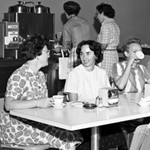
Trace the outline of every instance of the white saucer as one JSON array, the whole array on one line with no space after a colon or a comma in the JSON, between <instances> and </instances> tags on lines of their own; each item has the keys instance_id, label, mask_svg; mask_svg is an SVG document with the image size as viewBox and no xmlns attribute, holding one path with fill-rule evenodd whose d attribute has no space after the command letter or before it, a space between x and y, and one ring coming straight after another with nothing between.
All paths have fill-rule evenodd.
<instances>
[{"instance_id":1,"label":"white saucer","mask_svg":"<svg viewBox=\"0 0 150 150\"><path fill-rule=\"evenodd\" d=\"M150 106L150 102L143 102L139 101L141 102L137 102L140 106L145 107Z\"/></svg>"},{"instance_id":2,"label":"white saucer","mask_svg":"<svg viewBox=\"0 0 150 150\"><path fill-rule=\"evenodd\" d=\"M75 102L73 102L72 101L71 106L79 108L82 108L83 106L83 102L79 101Z\"/></svg>"},{"instance_id":3,"label":"white saucer","mask_svg":"<svg viewBox=\"0 0 150 150\"><path fill-rule=\"evenodd\" d=\"M111 98L113 99L109 99L108 102L109 104L113 104L118 103L118 98Z\"/></svg>"},{"instance_id":4,"label":"white saucer","mask_svg":"<svg viewBox=\"0 0 150 150\"><path fill-rule=\"evenodd\" d=\"M62 108L67 104L65 103L61 104L63 105L57 105L57 106L53 104L53 107L56 108Z\"/></svg>"}]
</instances>

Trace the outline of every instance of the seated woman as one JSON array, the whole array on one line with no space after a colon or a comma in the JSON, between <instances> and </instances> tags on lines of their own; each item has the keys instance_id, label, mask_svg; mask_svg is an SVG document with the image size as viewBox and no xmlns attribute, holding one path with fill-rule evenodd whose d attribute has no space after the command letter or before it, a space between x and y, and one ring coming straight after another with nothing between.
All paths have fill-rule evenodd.
<instances>
[{"instance_id":1,"label":"seated woman","mask_svg":"<svg viewBox=\"0 0 150 150\"><path fill-rule=\"evenodd\" d=\"M52 102L51 103L52 98L48 98L48 92L46 84L45 74L39 70L43 67L48 65L48 60L50 56L49 44L49 40L44 36L37 35L27 39L21 46L20 48L27 62L15 71L13 73L9 78L6 90L5 99L5 111L2 112L0 116L0 140L2 143L9 144L25 145L34 144L48 144L52 147L64 150L74 150L76 146L82 142L82 138L78 132L71 132L43 124L17 117L14 117L9 114L9 110L19 109L36 108L34 107L46 108L51 106Z\"/></svg>"},{"instance_id":2,"label":"seated woman","mask_svg":"<svg viewBox=\"0 0 150 150\"><path fill-rule=\"evenodd\" d=\"M106 87L110 87L109 81L105 70L97 66L97 64L101 62L103 58L103 56L100 43L90 40L86 40L88 41L83 41L78 45L77 50L77 54L81 61L81 64L72 70L69 74L67 80L66 78L66 82L64 90L68 95L70 101L78 101L78 100L91 102L95 103L95 100L98 95L99 89L102 88ZM105 150L109 148L116 147L121 145L125 145L125 141L123 135L121 134L122 135L118 134L121 132L117 125L115 123L114 125L104 126L101 127L101 133L102 137L100 145L100 148ZM90 134L90 130L85 128L85 132L83 129L82 132L83 136L85 140L89 140Z\"/></svg>"},{"instance_id":3,"label":"seated woman","mask_svg":"<svg viewBox=\"0 0 150 150\"><path fill-rule=\"evenodd\" d=\"M103 57L103 55L101 49L101 45L97 42L90 40L86 40L88 41L83 41L80 43L79 44L77 48L77 55L79 59L80 57L81 63L81 64L74 69L74 70L70 72L67 79L66 80L65 89L64 87L64 92L67 93L70 101L79 101L77 100L95 102L95 100L98 95L99 89L105 87L110 87L109 81L105 70L95 65L99 63L102 61Z\"/></svg>"},{"instance_id":4,"label":"seated woman","mask_svg":"<svg viewBox=\"0 0 150 150\"><path fill-rule=\"evenodd\" d=\"M134 39L129 39L129 41L124 45L122 49L127 59L126 61L116 63L113 67L113 74L114 82L118 89L123 92L140 92L144 90L144 88L145 82L150 83L150 75L147 70L146 67L140 64L139 63L141 58L137 57L139 56L135 54L138 52L141 52L142 54L140 55L145 55L143 54L140 41L139 39L132 38Z\"/></svg>"},{"instance_id":5,"label":"seated woman","mask_svg":"<svg viewBox=\"0 0 150 150\"><path fill-rule=\"evenodd\" d=\"M126 61L116 63L113 67L113 74L114 82L117 88L123 93L142 92L144 91L145 86L145 82L150 83L150 75L147 70L146 67L140 64L140 60L144 58L144 55L142 51L141 44L139 39L131 38L133 39L129 39L122 48L123 52L127 59L126 60ZM132 133L138 125L142 124L148 121L150 119L146 118L148 119L141 119L120 123L120 127L122 128L124 132L128 133ZM138 54L137 56L137 52L141 55L139 56Z\"/></svg>"}]
</instances>

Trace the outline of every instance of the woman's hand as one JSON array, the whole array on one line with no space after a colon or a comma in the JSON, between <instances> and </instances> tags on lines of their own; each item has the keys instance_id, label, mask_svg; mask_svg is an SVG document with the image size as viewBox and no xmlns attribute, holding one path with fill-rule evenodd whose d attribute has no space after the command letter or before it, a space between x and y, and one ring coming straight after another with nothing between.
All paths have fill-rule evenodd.
<instances>
[{"instance_id":1,"label":"woman's hand","mask_svg":"<svg viewBox=\"0 0 150 150\"><path fill-rule=\"evenodd\" d=\"M136 58L137 60L137 57L135 53L133 52L130 56L129 58L128 65L132 66L133 63Z\"/></svg>"},{"instance_id":2,"label":"woman's hand","mask_svg":"<svg viewBox=\"0 0 150 150\"><path fill-rule=\"evenodd\" d=\"M45 99L41 99L37 100L37 107L45 108L53 106L52 105L53 99L51 98L43 98Z\"/></svg>"}]
</instances>

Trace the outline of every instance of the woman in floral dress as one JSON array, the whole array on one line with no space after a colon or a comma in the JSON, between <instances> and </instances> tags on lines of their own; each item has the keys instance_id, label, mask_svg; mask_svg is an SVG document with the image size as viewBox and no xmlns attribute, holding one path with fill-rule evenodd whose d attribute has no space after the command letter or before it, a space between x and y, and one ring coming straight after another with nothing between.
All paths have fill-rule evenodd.
<instances>
[{"instance_id":1,"label":"woman in floral dress","mask_svg":"<svg viewBox=\"0 0 150 150\"><path fill-rule=\"evenodd\" d=\"M5 144L12 145L22 145L26 146L32 144L48 144L52 147L64 150L74 150L83 140L78 131L74 132L71 132L51 126L25 119L17 117L11 116L9 113L10 110L17 109L24 109L37 107L44 108L50 107L52 103L52 98L48 98L48 92L46 84L45 74L39 70L43 67L48 65L48 60L50 56L49 53L49 43L47 38L39 35L40 36L34 36L29 38L21 45L20 50L22 51L23 55L26 59L26 63L19 68L13 72L8 81L6 90L5 99L5 104L4 111L0 115L0 141Z\"/></svg>"}]
</instances>

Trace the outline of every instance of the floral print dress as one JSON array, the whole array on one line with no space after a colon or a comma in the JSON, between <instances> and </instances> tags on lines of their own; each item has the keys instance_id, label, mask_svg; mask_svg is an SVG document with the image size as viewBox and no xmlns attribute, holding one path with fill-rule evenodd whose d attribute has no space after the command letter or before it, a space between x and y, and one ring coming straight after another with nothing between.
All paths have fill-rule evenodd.
<instances>
[{"instance_id":1,"label":"floral print dress","mask_svg":"<svg viewBox=\"0 0 150 150\"><path fill-rule=\"evenodd\" d=\"M70 149L71 147L75 145L75 146L79 145L82 141L83 140L79 132L78 131L72 132L67 131L62 129L40 123L25 119L17 117L11 116L8 111L7 113L5 110L0 114L0 139L2 143L9 145L26 145L24 146L31 144L50 144L51 147L58 148L64 150ZM40 71L36 74L34 74L27 64L24 64L14 72L9 79L7 85L6 93L5 97L11 97L19 101L20 100L24 101L25 100L30 100L34 99L45 98L48 96L48 92L44 73Z\"/></svg>"}]
</instances>

